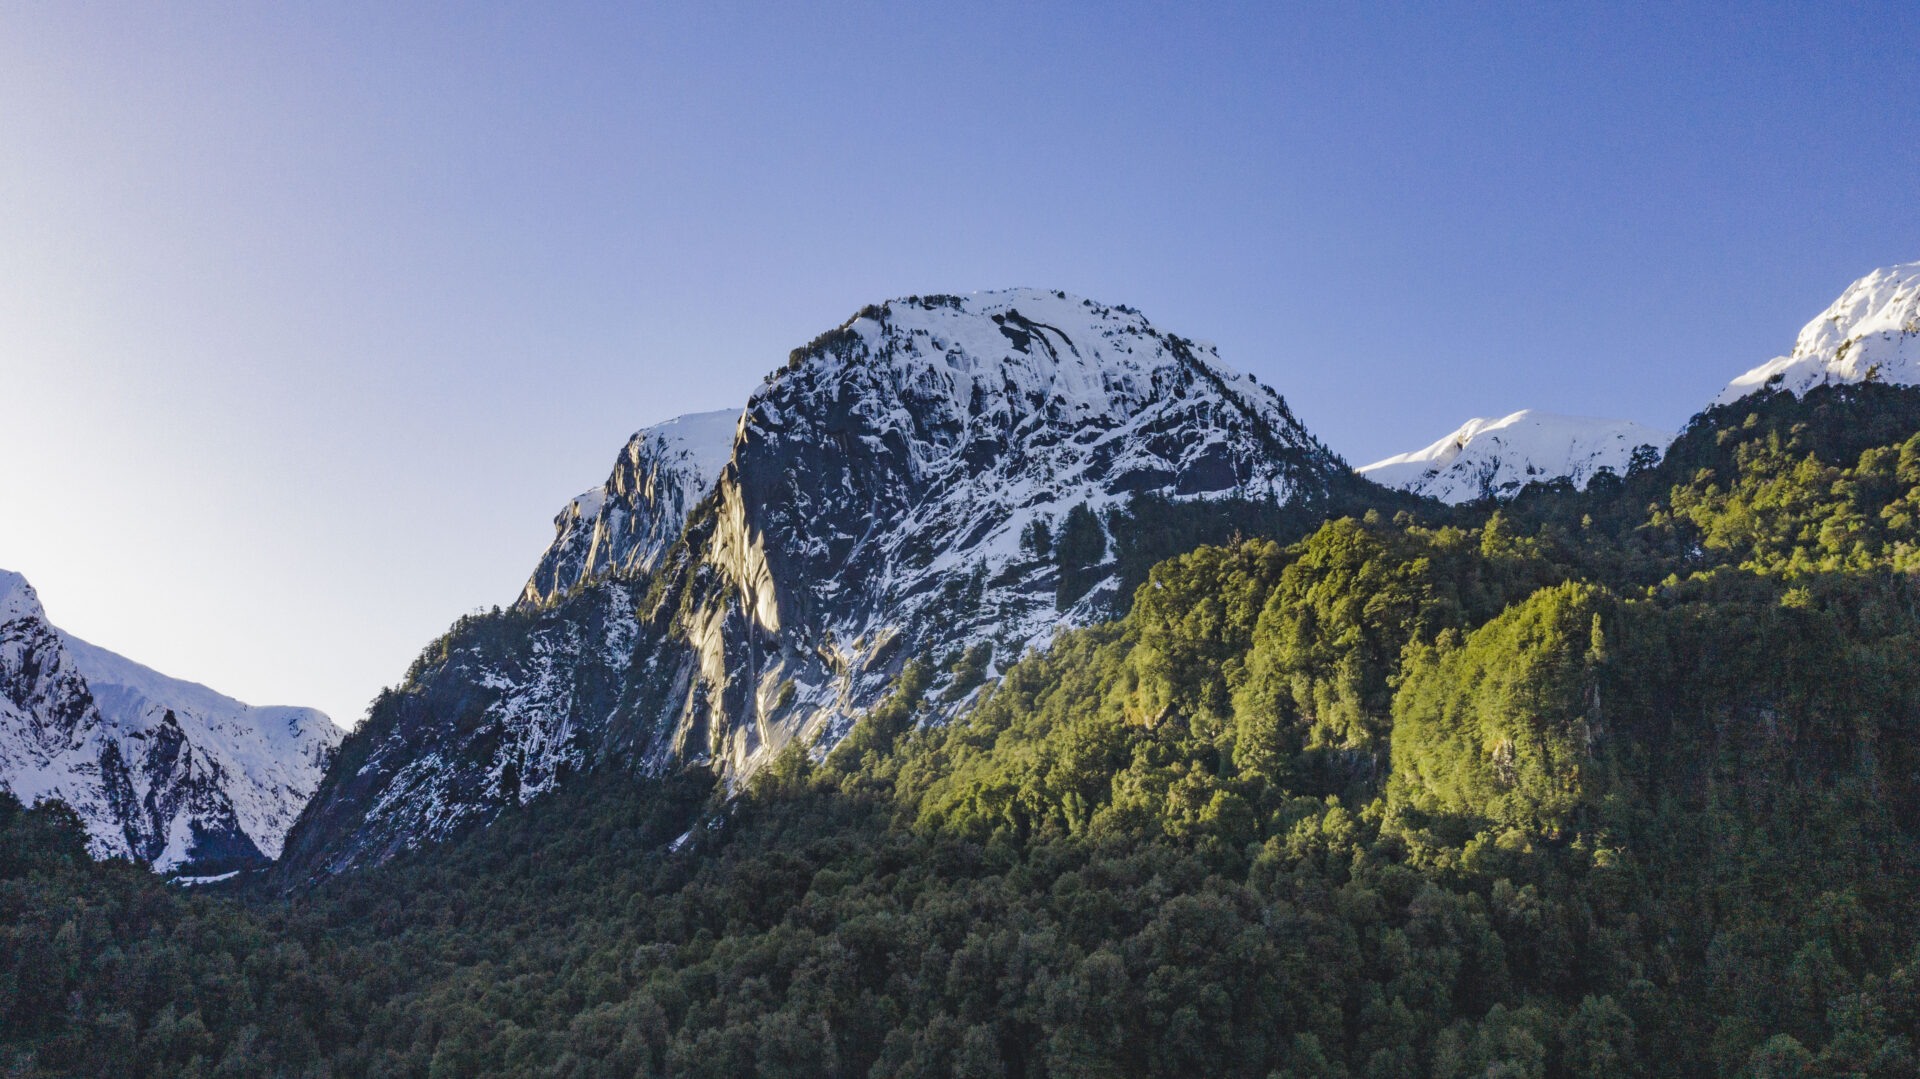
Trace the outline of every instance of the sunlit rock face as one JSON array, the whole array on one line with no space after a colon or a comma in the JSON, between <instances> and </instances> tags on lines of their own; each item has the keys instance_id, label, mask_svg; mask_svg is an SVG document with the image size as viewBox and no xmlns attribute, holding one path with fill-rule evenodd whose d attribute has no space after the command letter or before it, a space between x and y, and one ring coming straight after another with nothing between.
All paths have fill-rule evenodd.
<instances>
[{"instance_id":1,"label":"sunlit rock face","mask_svg":"<svg viewBox=\"0 0 1920 1079\"><path fill-rule=\"evenodd\" d=\"M131 858L164 873L193 866L221 868L259 865L279 855L285 836L324 773L342 733L324 714L309 708L249 706L197 684L174 679L64 633L49 622L31 585L19 574L0 571L0 784L30 805L51 798L68 803L85 823L93 856Z\"/></svg>"},{"instance_id":2,"label":"sunlit rock face","mask_svg":"<svg viewBox=\"0 0 1920 1079\"><path fill-rule=\"evenodd\" d=\"M1098 511L1144 492L1185 499L1237 496L1284 502L1321 496L1349 470L1299 425L1278 393L1225 366L1211 347L1158 330L1136 311L1044 290L1011 290L960 296L915 297L872 307L790 355L737 412L686 418L643 431L626 445L606 486L574 500L557 520L556 538L514 610L465 625L436 647L354 736L290 845L290 874L332 873L491 818L502 806L535 797L569 775L614 759L650 771L701 764L738 779L794 741L829 746L879 697L907 659L992 643L995 668L1064 624L1086 623L1109 609L1111 580L1064 614L1055 608L1056 567L1021 543L1035 521L1056 527L1076 504ZM661 432L712 431L730 428L723 460L697 498L686 498L713 459L705 434L671 443Z\"/></svg>"}]
</instances>

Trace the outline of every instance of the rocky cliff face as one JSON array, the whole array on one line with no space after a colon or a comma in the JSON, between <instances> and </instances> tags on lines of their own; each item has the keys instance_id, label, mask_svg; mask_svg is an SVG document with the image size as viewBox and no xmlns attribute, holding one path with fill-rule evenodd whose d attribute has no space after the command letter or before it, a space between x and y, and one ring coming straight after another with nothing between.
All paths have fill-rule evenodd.
<instances>
[{"instance_id":1,"label":"rocky cliff face","mask_svg":"<svg viewBox=\"0 0 1920 1079\"><path fill-rule=\"evenodd\" d=\"M614 573L641 574L651 571L663 553L678 539L692 506L711 491L730 453L740 413L734 409L681 416L635 433L623 448L606 483L571 500L555 518L556 537L523 590L519 603L532 606L552 603L580 584Z\"/></svg>"},{"instance_id":2,"label":"rocky cliff face","mask_svg":"<svg viewBox=\"0 0 1920 1079\"><path fill-rule=\"evenodd\" d=\"M679 714L680 755L712 754L732 769L746 768L793 736L834 738L885 682L893 652L920 654L984 640L1011 651L1048 634L1057 622L1051 565L1021 551L1021 536L1034 521L1055 525L1078 503L1098 511L1144 490L1184 497L1237 495L1282 500L1321 491L1339 462L1300 428L1276 393L1222 366L1211 350L1156 330L1136 313L1046 291L903 301L872 309L800 353L749 402L731 460L719 478L711 537L700 552L716 587L703 589L705 618L686 627L700 660L699 701ZM772 721L788 683L794 688L780 723ZM705 744L689 738L705 726L715 733Z\"/></svg>"},{"instance_id":3,"label":"rocky cliff face","mask_svg":"<svg viewBox=\"0 0 1920 1079\"><path fill-rule=\"evenodd\" d=\"M0 784L28 803L56 797L72 806L89 828L90 850L96 857L127 857L167 872L193 865L219 868L260 864L279 855L285 834L317 785L343 733L318 711L300 708L253 708L196 684L172 679L61 632L48 621L35 592L22 576L0 570Z\"/></svg>"},{"instance_id":4,"label":"rocky cliff face","mask_svg":"<svg viewBox=\"0 0 1920 1079\"><path fill-rule=\"evenodd\" d=\"M1063 614L1055 607L1057 567L1033 543L1082 503L1095 513L1144 492L1185 500L1231 496L1291 503L1321 498L1348 475L1346 466L1301 428L1276 392L1224 366L1211 348L1155 328L1137 312L1048 291L1016 290L965 296L916 297L869 308L790 356L739 412L725 462L697 504L643 493L668 489L652 428L630 442L606 487L573 502L557 521L557 538L515 610L465 621L424 655L404 686L378 701L291 838L287 863L293 876L331 873L443 835L545 791L571 771L619 761L652 771L699 764L738 778L794 742L824 746L837 740L912 656L946 659L969 647L992 669L1061 624L1097 618L1111 583ZM685 520L671 544L660 544L664 522Z\"/></svg>"}]
</instances>

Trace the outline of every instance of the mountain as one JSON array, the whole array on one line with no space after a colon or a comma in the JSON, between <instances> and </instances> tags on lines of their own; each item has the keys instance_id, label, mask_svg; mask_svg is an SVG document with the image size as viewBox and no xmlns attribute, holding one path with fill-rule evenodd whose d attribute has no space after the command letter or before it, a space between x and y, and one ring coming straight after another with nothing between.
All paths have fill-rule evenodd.
<instances>
[{"instance_id":1,"label":"mountain","mask_svg":"<svg viewBox=\"0 0 1920 1079\"><path fill-rule=\"evenodd\" d=\"M29 805L52 796L73 807L88 827L90 852L97 857L129 857L165 873L190 865L217 867L256 864L278 857L287 831L318 784L343 733L323 714L310 708L252 707L197 684L174 679L63 632L49 622L33 588L21 575L0 570L0 784Z\"/></svg>"},{"instance_id":2,"label":"mountain","mask_svg":"<svg viewBox=\"0 0 1920 1079\"><path fill-rule=\"evenodd\" d=\"M523 590L520 603L535 606L554 601L579 584L611 572L646 573L679 536L691 507L711 491L729 455L740 413L733 409L680 416L632 435L607 482L572 499L555 518L556 537Z\"/></svg>"},{"instance_id":3,"label":"mountain","mask_svg":"<svg viewBox=\"0 0 1920 1079\"><path fill-rule=\"evenodd\" d=\"M1524 409L1501 418L1477 418L1423 449L1390 457L1358 469L1361 474L1378 483L1456 504L1477 499L1511 496L1530 482L1567 478L1580 490L1604 468L1622 476L1634 467L1652 464L1676 436L1631 421L1565 416Z\"/></svg>"},{"instance_id":4,"label":"mountain","mask_svg":"<svg viewBox=\"0 0 1920 1079\"><path fill-rule=\"evenodd\" d=\"M438 838L550 790L569 774L614 760L655 773L697 765L738 781L792 743L830 745L885 694L911 658L933 661L936 692L954 708L984 679L1062 626L1098 620L1109 610L1121 582L1102 516L1146 495L1181 503L1313 504L1356 482L1347 466L1303 429L1277 392L1223 365L1213 348L1155 328L1137 311L1045 290L909 298L871 307L789 355L745 403L711 486L695 499L720 413L669 421L628 441L606 486L574 500L556 521L556 538L514 609L465 619L424 653L402 686L379 699L289 839L289 874L329 873Z\"/></svg>"},{"instance_id":5,"label":"mountain","mask_svg":"<svg viewBox=\"0 0 1920 1079\"><path fill-rule=\"evenodd\" d=\"M1749 370L1729 383L1712 402L1724 405L1769 386L1799 394L1821 384L1879 381L1897 385L1920 385L1920 261L1880 269L1852 283L1832 305L1801 329L1792 352Z\"/></svg>"}]
</instances>

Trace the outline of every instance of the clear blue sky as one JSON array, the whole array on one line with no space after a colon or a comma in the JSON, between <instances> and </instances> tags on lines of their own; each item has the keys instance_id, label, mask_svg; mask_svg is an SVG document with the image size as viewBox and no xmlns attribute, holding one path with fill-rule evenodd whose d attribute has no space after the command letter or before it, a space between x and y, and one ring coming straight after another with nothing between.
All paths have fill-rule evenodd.
<instances>
[{"instance_id":1,"label":"clear blue sky","mask_svg":"<svg viewBox=\"0 0 1920 1079\"><path fill-rule=\"evenodd\" d=\"M603 478L626 433L675 413L736 405L788 351L872 300L910 293L1038 284L1132 305L1281 389L1307 424L1356 464L1429 442L1468 417L1534 407L1678 426L1731 376L1774 355L1856 275L1920 256L1920 9L1913 5L1611 6L1083 5L84 5L48 2L0 8L0 564L34 579L56 620L110 648L251 700L320 705L348 723L454 615L513 597L566 498Z\"/></svg>"}]
</instances>

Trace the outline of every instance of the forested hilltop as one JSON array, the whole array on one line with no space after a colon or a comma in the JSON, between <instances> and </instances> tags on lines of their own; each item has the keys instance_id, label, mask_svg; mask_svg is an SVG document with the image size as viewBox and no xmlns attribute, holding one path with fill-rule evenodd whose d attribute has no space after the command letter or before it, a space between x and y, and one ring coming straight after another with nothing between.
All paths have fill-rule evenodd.
<instances>
[{"instance_id":1,"label":"forested hilltop","mask_svg":"<svg viewBox=\"0 0 1920 1079\"><path fill-rule=\"evenodd\" d=\"M1871 383L1751 396L1701 415L1656 465L1573 488L1534 486L1506 504L1369 513L1327 521L1304 538L1247 536L1160 562L1121 621L1069 633L1010 667L977 707L951 724L925 725L978 657L908 664L888 698L822 758L791 749L730 797L699 770L653 780L603 768L460 839L301 891L180 891L125 863L92 863L71 814L0 800L0 1064L16 1075L1253 1077L1913 1076L1920 1015L1920 391Z\"/></svg>"}]
</instances>

